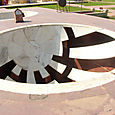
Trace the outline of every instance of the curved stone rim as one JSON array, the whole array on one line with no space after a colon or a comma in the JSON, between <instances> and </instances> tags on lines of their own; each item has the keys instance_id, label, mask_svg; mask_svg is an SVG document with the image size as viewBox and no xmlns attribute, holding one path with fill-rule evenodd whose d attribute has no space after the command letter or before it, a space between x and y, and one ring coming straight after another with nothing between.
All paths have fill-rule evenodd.
<instances>
[{"instance_id":1,"label":"curved stone rim","mask_svg":"<svg viewBox=\"0 0 115 115\"><path fill-rule=\"evenodd\" d=\"M9 81L0 79L0 85L1 83L0 90L13 92L17 93L30 94L49 94L60 93L64 93L76 91L80 91L88 89L102 85L110 82L114 80L115 80L114 75L114 74L112 76L108 76L112 73L111 72L107 72L107 74L103 76L105 77L100 77L96 78L83 81L67 83L53 84L36 84L22 83ZM55 25L56 27L56 25L63 26L80 26L84 27L82 26L89 28L93 28L94 30L94 28L100 32L105 33L108 35L112 36L113 38L115 35L115 33L109 30L104 29L96 27L85 25L77 24L61 23L47 23L45 24L37 24L26 26L18 27L10 29L4 30L6 31L1 31L0 34L8 32L14 30L28 27L41 26ZM112 72L114 73L114 71Z\"/></svg>"}]
</instances>

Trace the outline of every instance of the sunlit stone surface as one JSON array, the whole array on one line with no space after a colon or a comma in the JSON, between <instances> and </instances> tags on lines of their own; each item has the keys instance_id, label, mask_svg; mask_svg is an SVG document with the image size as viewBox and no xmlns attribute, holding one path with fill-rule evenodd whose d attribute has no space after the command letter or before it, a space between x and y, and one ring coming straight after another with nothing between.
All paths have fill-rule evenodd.
<instances>
[{"instance_id":1,"label":"sunlit stone surface","mask_svg":"<svg viewBox=\"0 0 115 115\"><path fill-rule=\"evenodd\" d=\"M2 12L1 10L0 15L0 20L14 19L14 11L8 12ZM23 11L23 12L26 18L27 17L33 16L39 13L32 11Z\"/></svg>"}]
</instances>

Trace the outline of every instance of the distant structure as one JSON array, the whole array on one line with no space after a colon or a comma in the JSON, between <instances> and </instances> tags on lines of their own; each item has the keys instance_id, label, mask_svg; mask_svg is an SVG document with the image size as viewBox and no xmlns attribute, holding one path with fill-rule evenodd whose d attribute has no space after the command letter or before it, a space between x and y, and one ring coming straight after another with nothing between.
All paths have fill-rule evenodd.
<instances>
[{"instance_id":1,"label":"distant structure","mask_svg":"<svg viewBox=\"0 0 115 115\"><path fill-rule=\"evenodd\" d=\"M9 0L8 4L18 4L31 3L35 3L39 0Z\"/></svg>"},{"instance_id":2,"label":"distant structure","mask_svg":"<svg viewBox=\"0 0 115 115\"><path fill-rule=\"evenodd\" d=\"M60 11L58 12L65 11L67 12L68 10L66 6L67 3L66 0L57 0L57 12Z\"/></svg>"},{"instance_id":3,"label":"distant structure","mask_svg":"<svg viewBox=\"0 0 115 115\"><path fill-rule=\"evenodd\" d=\"M55 0L0 0L0 5L14 4L18 4L31 3L44 2L53 1L57 1Z\"/></svg>"},{"instance_id":4,"label":"distant structure","mask_svg":"<svg viewBox=\"0 0 115 115\"><path fill-rule=\"evenodd\" d=\"M0 5L7 5L8 4L8 0L0 0Z\"/></svg>"},{"instance_id":5,"label":"distant structure","mask_svg":"<svg viewBox=\"0 0 115 115\"><path fill-rule=\"evenodd\" d=\"M66 7L66 2L70 2L70 0L0 0L0 5L14 4L18 4L31 3L44 2L49 2L50 1L51 2L56 1L60 4L58 4L60 8L61 5L62 8L66 8L65 5ZM85 0L72 0L75 2L82 2ZM86 1L90 1L92 0L88 0ZM97 0L100 1L102 0Z\"/></svg>"},{"instance_id":6,"label":"distant structure","mask_svg":"<svg viewBox=\"0 0 115 115\"><path fill-rule=\"evenodd\" d=\"M82 3L87 1L81 0L72 0L74 1L68 0L57 0L57 12L70 12L70 3L72 2L77 3L81 3L81 10L82 8Z\"/></svg>"}]
</instances>

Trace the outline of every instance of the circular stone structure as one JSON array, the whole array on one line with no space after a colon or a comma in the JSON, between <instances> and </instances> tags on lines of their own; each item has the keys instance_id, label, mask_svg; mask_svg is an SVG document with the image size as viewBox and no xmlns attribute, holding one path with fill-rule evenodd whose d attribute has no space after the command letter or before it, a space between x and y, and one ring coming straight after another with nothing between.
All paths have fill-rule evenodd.
<instances>
[{"instance_id":1,"label":"circular stone structure","mask_svg":"<svg viewBox=\"0 0 115 115\"><path fill-rule=\"evenodd\" d=\"M0 83L1 85L0 90L9 91L18 93L33 94L47 94L68 92L85 90L86 89L91 88L105 84L115 80L115 52L114 54L115 46L115 33L111 31L104 29L90 26L86 25L72 24L44 24L40 25L34 25L21 27L12 29L5 31L0 32Z\"/></svg>"}]
</instances>

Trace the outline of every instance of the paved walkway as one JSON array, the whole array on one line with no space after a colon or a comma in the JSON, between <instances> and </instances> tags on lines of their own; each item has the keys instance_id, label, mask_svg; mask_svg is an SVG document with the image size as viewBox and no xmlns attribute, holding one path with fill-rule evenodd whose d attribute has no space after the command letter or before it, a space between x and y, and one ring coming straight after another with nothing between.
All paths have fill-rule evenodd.
<instances>
[{"instance_id":1,"label":"paved walkway","mask_svg":"<svg viewBox=\"0 0 115 115\"><path fill-rule=\"evenodd\" d=\"M4 91L0 91L0 115L51 115L115 115L115 88L115 81L112 82L102 86L90 89L84 91L68 93L59 94L55 94L42 96L18 94ZM34 11L38 12L38 14L34 16L25 18L25 22L23 23L15 23L14 20L5 20L0 21L0 31L11 28L16 27L27 25L35 24L50 23L65 23L82 24L94 26L103 28L111 30L115 32L115 21L113 20L104 19L99 17L88 16L83 14L65 13L58 13L54 10L42 8L25 8L21 10L24 11Z\"/></svg>"}]
</instances>

